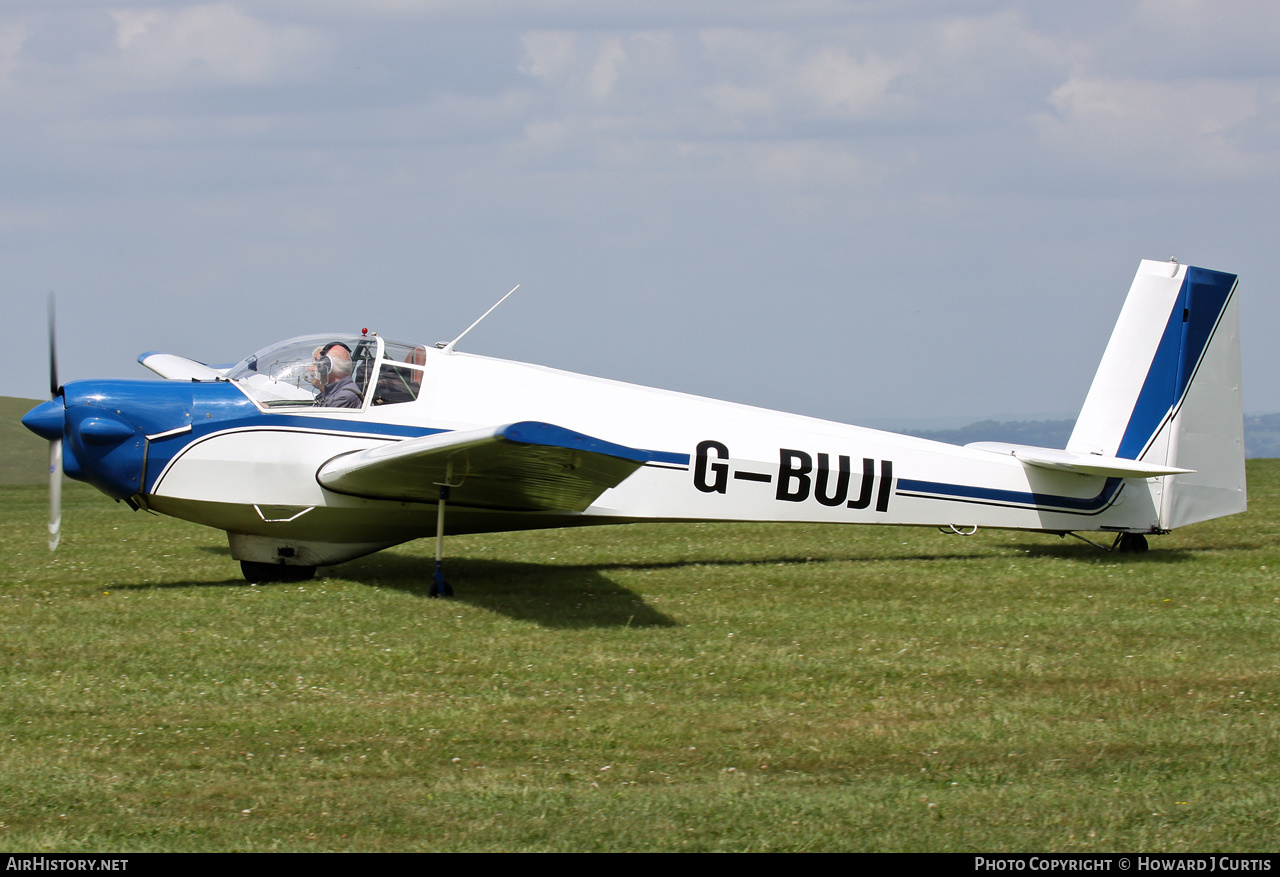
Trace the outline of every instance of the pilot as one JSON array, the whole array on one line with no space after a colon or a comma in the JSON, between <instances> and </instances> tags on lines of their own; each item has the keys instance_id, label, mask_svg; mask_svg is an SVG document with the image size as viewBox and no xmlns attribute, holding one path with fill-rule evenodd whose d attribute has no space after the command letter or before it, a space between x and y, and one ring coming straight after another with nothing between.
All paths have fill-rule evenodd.
<instances>
[{"instance_id":1,"label":"pilot","mask_svg":"<svg viewBox=\"0 0 1280 877\"><path fill-rule=\"evenodd\" d=\"M363 399L357 386L351 377L353 366L349 348L341 342L332 342L315 350L313 354L314 372L313 384L321 391L314 404L321 407L350 408L360 408L363 404Z\"/></svg>"}]
</instances>

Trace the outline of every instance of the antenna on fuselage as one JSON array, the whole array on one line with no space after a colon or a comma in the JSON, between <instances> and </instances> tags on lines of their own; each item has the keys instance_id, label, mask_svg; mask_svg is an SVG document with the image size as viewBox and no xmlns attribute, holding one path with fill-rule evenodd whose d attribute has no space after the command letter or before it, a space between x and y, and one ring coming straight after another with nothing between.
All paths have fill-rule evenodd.
<instances>
[{"instance_id":1,"label":"antenna on fuselage","mask_svg":"<svg viewBox=\"0 0 1280 877\"><path fill-rule=\"evenodd\" d=\"M520 284L518 284L505 295L496 303L492 306L465 330L452 341L445 344L437 344L437 347L441 349L443 353L450 354L454 351L455 345L469 332L519 288Z\"/></svg>"}]
</instances>

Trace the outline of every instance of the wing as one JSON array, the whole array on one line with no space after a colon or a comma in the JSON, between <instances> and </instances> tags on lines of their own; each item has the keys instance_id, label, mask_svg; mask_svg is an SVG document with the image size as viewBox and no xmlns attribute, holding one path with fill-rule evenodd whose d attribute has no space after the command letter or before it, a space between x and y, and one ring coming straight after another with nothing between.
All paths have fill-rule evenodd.
<instances>
[{"instance_id":1,"label":"wing","mask_svg":"<svg viewBox=\"0 0 1280 877\"><path fill-rule=\"evenodd\" d=\"M229 369L212 367L180 356L159 352L151 352L139 355L138 362L162 377L173 380L196 380L209 381L224 377Z\"/></svg>"},{"instance_id":2,"label":"wing","mask_svg":"<svg viewBox=\"0 0 1280 877\"><path fill-rule=\"evenodd\" d=\"M340 455L326 462L316 474L320 484L331 491L368 498L436 502L442 483L451 486L449 503L484 508L529 511L583 511L605 490L615 486L655 456L650 452L615 444L552 425L531 421L490 428L440 433Z\"/></svg>"}]
</instances>

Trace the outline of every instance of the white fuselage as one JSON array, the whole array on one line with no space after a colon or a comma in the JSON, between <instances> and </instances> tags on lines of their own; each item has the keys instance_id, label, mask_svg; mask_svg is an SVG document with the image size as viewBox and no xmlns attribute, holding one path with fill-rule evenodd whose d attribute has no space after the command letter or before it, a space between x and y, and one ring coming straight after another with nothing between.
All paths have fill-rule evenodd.
<instances>
[{"instance_id":1,"label":"white fuselage","mask_svg":"<svg viewBox=\"0 0 1280 877\"><path fill-rule=\"evenodd\" d=\"M544 421L613 443L663 453L579 513L516 513L450 507L448 531L466 532L649 520L795 521L1009 528L1050 531L1155 529L1160 479L1113 479L1030 467L1009 456L737 404L474 355L427 350L422 391L417 401L369 407L362 411L260 408L264 421L201 437L174 456L144 501L155 510L240 533L291 539L389 545L435 532L435 504L361 499L329 492L315 479L320 466L340 454L402 439L379 432L373 424L455 431L528 420Z\"/></svg>"}]
</instances>

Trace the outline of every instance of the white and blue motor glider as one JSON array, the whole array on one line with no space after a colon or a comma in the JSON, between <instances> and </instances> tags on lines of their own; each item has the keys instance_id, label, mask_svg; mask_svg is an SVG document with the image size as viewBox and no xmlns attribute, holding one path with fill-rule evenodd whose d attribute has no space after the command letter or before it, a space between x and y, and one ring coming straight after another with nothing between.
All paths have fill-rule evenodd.
<instances>
[{"instance_id":1,"label":"white and blue motor glider","mask_svg":"<svg viewBox=\"0 0 1280 877\"><path fill-rule=\"evenodd\" d=\"M368 332L295 338L257 352L229 368L216 368L168 354L144 354L138 360L168 381L85 380L58 386L51 339L51 398L22 419L51 446L51 548L57 544L60 521L58 469L133 507L225 530L246 577L253 581L306 579L316 570L427 535L438 537L434 593L451 593L440 569L440 542L445 534L650 521L775 521L936 526L967 533L980 526L1064 534L1110 533L1117 550L1146 550L1146 536L1246 509L1237 277L1169 262L1142 261L1066 449L983 442L964 447L454 351L455 342L438 347L396 342ZM325 406L325 365L335 346L342 348L355 408Z\"/></svg>"}]
</instances>

